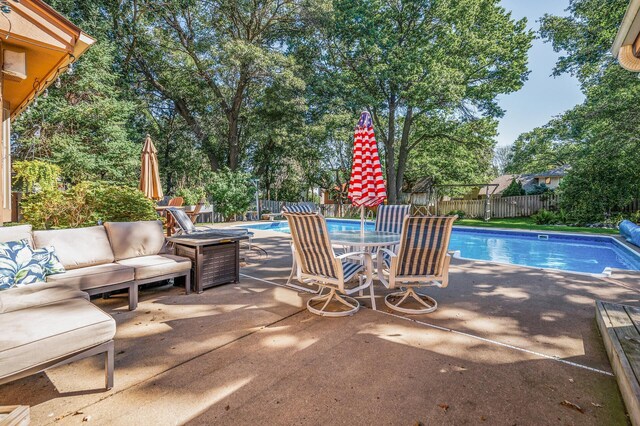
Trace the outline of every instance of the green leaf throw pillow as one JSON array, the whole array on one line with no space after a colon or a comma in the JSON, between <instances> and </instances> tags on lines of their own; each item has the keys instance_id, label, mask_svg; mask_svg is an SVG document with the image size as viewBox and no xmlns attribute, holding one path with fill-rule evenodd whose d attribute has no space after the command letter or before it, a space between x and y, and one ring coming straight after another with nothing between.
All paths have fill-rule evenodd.
<instances>
[{"instance_id":1,"label":"green leaf throw pillow","mask_svg":"<svg viewBox=\"0 0 640 426\"><path fill-rule=\"evenodd\" d=\"M33 250L33 256L43 268L46 276L51 275L67 272L55 252L54 246L44 247L45 248Z\"/></svg>"},{"instance_id":2,"label":"green leaf throw pillow","mask_svg":"<svg viewBox=\"0 0 640 426\"><path fill-rule=\"evenodd\" d=\"M44 269L33 255L33 251L29 246L27 240L22 240L3 243L0 243L0 290L5 290L16 286L29 284L39 282L45 282L45 273Z\"/></svg>"}]
</instances>

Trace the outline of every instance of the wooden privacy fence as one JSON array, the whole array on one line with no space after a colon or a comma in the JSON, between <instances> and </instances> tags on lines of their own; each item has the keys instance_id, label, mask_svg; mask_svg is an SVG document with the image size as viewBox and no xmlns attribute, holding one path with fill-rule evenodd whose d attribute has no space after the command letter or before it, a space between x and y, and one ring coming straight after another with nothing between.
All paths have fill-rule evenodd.
<instances>
[{"instance_id":1,"label":"wooden privacy fence","mask_svg":"<svg viewBox=\"0 0 640 426\"><path fill-rule=\"evenodd\" d=\"M487 200L483 199L479 200L458 200L442 201L437 204L437 211L433 209L436 214L446 214L455 210L459 210L464 211L467 217L476 217L485 218L485 212L488 208L490 217L499 218L528 217L543 209L548 210L555 210L558 206L558 196L554 194L542 194L540 195L531 195L507 197L502 197L490 198L487 207Z\"/></svg>"}]
</instances>

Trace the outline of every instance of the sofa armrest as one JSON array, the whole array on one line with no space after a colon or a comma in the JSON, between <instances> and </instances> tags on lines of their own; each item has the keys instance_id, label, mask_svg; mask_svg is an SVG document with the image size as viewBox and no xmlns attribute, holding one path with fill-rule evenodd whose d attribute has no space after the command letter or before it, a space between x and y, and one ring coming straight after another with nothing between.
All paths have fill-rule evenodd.
<instances>
[{"instance_id":1,"label":"sofa armrest","mask_svg":"<svg viewBox=\"0 0 640 426\"><path fill-rule=\"evenodd\" d=\"M1 291L0 292L0 314L48 304L60 301L77 298L84 298L90 300L87 293L80 291L69 285L45 283L36 283Z\"/></svg>"}]
</instances>

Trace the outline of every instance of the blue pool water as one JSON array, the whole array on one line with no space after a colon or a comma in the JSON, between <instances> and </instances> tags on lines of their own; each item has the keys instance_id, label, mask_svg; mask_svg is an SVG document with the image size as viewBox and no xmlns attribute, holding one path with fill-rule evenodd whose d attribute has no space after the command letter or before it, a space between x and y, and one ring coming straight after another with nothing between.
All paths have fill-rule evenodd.
<instances>
[{"instance_id":1,"label":"blue pool water","mask_svg":"<svg viewBox=\"0 0 640 426\"><path fill-rule=\"evenodd\" d=\"M460 251L460 256L467 259L482 260L533 267L554 269L577 272L599 274L607 267L628 270L640 270L640 254L629 249L611 237L563 234L549 234L530 232L507 231L456 227L453 231L450 243L450 250ZM361 222L354 220L343 220L327 219L328 231L358 230ZM246 228L268 230L290 233L287 221L249 225ZM365 229L374 230L374 224L367 221Z\"/></svg>"}]
</instances>

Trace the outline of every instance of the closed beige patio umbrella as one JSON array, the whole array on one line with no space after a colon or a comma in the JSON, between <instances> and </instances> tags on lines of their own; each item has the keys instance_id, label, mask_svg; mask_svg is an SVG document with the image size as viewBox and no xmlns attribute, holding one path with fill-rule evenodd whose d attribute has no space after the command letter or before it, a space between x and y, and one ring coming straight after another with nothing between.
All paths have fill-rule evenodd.
<instances>
[{"instance_id":1,"label":"closed beige patio umbrella","mask_svg":"<svg viewBox=\"0 0 640 426\"><path fill-rule=\"evenodd\" d=\"M149 135L147 135L145 141L141 156L141 172L139 189L149 198L153 200L159 200L163 198L163 193L159 173L159 169L157 155L157 151Z\"/></svg>"}]
</instances>

